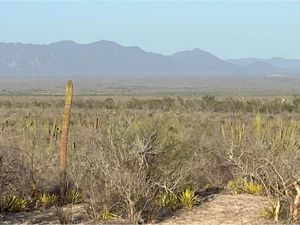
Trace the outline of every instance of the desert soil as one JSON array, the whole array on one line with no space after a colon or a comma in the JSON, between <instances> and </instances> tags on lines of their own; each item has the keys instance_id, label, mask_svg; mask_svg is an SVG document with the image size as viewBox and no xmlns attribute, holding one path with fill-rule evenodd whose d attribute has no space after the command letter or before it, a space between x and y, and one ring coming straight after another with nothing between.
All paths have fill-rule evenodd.
<instances>
[{"instance_id":1,"label":"desert soil","mask_svg":"<svg viewBox=\"0 0 300 225\"><path fill-rule=\"evenodd\" d=\"M198 207L196 207L189 211L185 210L179 211L178 214L167 220L161 223L161 225L194 224L258 224L267 223L267 221L263 218L262 213L265 208L270 206L270 202L264 197L245 194L235 195L230 195L220 194L211 197L206 203L202 204Z\"/></svg>"},{"instance_id":2,"label":"desert soil","mask_svg":"<svg viewBox=\"0 0 300 225\"><path fill-rule=\"evenodd\" d=\"M265 197L245 194L236 195L224 194L217 194L209 197L205 202L189 211L185 209L178 210L175 215L161 222L160 225L195 224L257 224L268 223L262 216L262 213L265 208L270 206L270 202ZM37 211L25 213L11 214L0 214L0 224L59 224L64 216L67 222L86 224L99 224L99 221L92 221L88 219L86 207L88 205L80 204L63 208L63 213L55 208L48 209L43 211Z\"/></svg>"}]
</instances>

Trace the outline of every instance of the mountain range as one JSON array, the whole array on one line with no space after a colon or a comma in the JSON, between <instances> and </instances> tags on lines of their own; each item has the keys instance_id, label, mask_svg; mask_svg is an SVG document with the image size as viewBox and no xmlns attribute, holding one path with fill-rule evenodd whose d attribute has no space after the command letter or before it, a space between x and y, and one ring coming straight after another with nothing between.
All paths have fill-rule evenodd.
<instances>
[{"instance_id":1,"label":"mountain range","mask_svg":"<svg viewBox=\"0 0 300 225\"><path fill-rule=\"evenodd\" d=\"M62 41L45 45L14 43L6 43L0 42L0 76L19 75L174 75L278 75L300 75L300 60L279 58L263 59L255 58L233 59L224 60L219 58L208 52L198 49L183 51L170 55L165 55L151 52L147 52L138 47L125 47L115 42L103 40L88 44L79 44L72 41Z\"/></svg>"}]
</instances>

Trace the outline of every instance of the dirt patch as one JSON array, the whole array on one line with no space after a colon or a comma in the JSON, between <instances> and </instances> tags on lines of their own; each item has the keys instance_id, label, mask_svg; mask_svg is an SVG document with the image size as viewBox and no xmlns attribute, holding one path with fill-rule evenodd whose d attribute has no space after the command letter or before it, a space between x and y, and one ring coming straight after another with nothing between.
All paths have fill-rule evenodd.
<instances>
[{"instance_id":1,"label":"dirt patch","mask_svg":"<svg viewBox=\"0 0 300 225\"><path fill-rule=\"evenodd\" d=\"M189 224L259 224L268 222L261 215L264 208L270 206L270 202L265 197L245 194L238 195L221 194L215 195L210 198L204 203L199 206L194 208L190 211L185 210L181 210L176 213L176 215L169 219L159 224L164 225Z\"/></svg>"},{"instance_id":2,"label":"dirt patch","mask_svg":"<svg viewBox=\"0 0 300 225\"><path fill-rule=\"evenodd\" d=\"M257 224L268 223L268 221L262 217L262 212L265 207L269 207L270 203L266 197L244 194L236 195L222 194L218 194L209 197L203 204L189 211L182 209L176 212L175 216L160 223L160 225L194 224ZM100 224L99 221L94 221L89 219L87 213L87 205L84 204L72 205L64 207L60 213L55 207L44 211L37 211L25 213L11 214L0 214L0 224L60 224L62 217L65 217L67 223L77 223L86 224L95 223Z\"/></svg>"},{"instance_id":3,"label":"dirt patch","mask_svg":"<svg viewBox=\"0 0 300 225\"><path fill-rule=\"evenodd\" d=\"M88 206L85 204L80 204L76 205L70 205L63 207L58 208L54 207L42 210L37 210L30 212L26 212L10 214L4 213L0 215L0 224L6 225L11 224L25 224L23 225L30 224L60 224L65 223L69 224L71 223L75 224L82 223L89 220L87 214L87 210L86 210Z\"/></svg>"}]
</instances>

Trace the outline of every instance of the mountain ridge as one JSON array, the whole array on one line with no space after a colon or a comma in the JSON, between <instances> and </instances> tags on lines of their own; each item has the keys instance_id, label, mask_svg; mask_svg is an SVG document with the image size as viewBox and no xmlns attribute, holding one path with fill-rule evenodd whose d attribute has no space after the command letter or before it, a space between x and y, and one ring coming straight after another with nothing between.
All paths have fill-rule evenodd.
<instances>
[{"instance_id":1,"label":"mountain ridge","mask_svg":"<svg viewBox=\"0 0 300 225\"><path fill-rule=\"evenodd\" d=\"M300 60L298 59L288 59L280 57L273 57L265 59L261 58L251 57L247 58L233 59L228 59L225 61L238 65L243 66L247 66L253 63L258 62L262 62L270 65L273 66L284 69L286 68L293 69L300 69Z\"/></svg>"},{"instance_id":2,"label":"mountain ridge","mask_svg":"<svg viewBox=\"0 0 300 225\"><path fill-rule=\"evenodd\" d=\"M187 75L267 75L280 73L285 75L296 74L300 74L300 60L285 59L277 57L265 60L257 58L232 59L224 60L206 51L197 48L190 50L180 51L170 55L165 55L160 53L148 52L137 46L123 46L116 42L105 40L101 40L87 44L80 44L70 40L65 40L48 44L10 43L0 42L0 75L87 75Z\"/></svg>"}]
</instances>

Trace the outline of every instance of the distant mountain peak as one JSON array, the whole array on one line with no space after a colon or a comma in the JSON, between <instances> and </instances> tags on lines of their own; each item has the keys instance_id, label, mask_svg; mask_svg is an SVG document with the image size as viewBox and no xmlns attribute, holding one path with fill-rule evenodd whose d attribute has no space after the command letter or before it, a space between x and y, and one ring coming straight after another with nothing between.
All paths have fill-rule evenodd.
<instances>
[{"instance_id":1,"label":"distant mountain peak","mask_svg":"<svg viewBox=\"0 0 300 225\"><path fill-rule=\"evenodd\" d=\"M250 66L251 64L258 63L264 63L265 67L268 65L269 66L275 67L282 70L283 69L291 71L289 72L297 73L298 70L300 70L300 60L296 59L287 59L280 57L273 57L268 59L256 58L253 57L251 58L231 59L225 61L227 61L234 64L242 66Z\"/></svg>"},{"instance_id":2,"label":"distant mountain peak","mask_svg":"<svg viewBox=\"0 0 300 225\"><path fill-rule=\"evenodd\" d=\"M96 41L89 44L86 45L111 45L118 46L122 47L119 43L112 41L101 39L103 40Z\"/></svg>"},{"instance_id":3,"label":"distant mountain peak","mask_svg":"<svg viewBox=\"0 0 300 225\"><path fill-rule=\"evenodd\" d=\"M174 56L179 55L195 55L195 56L199 55L203 56L202 55L212 56L216 58L217 58L217 57L210 53L206 51L202 50L198 48L195 48L191 50L186 50L177 52L172 55L176 55Z\"/></svg>"},{"instance_id":4,"label":"distant mountain peak","mask_svg":"<svg viewBox=\"0 0 300 225\"><path fill-rule=\"evenodd\" d=\"M70 40L64 40L46 45L14 43L0 43L0 75L85 75L134 75L132 74L141 75L200 75L255 74L267 75L271 73L300 73L300 60L289 60L278 57L265 60L256 58L252 58L233 60L222 60L209 52L196 48L190 50L182 51L169 55L164 55L157 53L147 52L137 46L124 47L116 42L105 40L101 40L88 44L80 44Z\"/></svg>"},{"instance_id":5,"label":"distant mountain peak","mask_svg":"<svg viewBox=\"0 0 300 225\"><path fill-rule=\"evenodd\" d=\"M266 66L270 67L272 66L267 63L260 61L256 61L258 62L253 62L249 65L247 66L258 66L256 67Z\"/></svg>"},{"instance_id":6,"label":"distant mountain peak","mask_svg":"<svg viewBox=\"0 0 300 225\"><path fill-rule=\"evenodd\" d=\"M77 45L79 44L72 40L61 40L63 41L53 42L55 43L51 43L48 45Z\"/></svg>"},{"instance_id":7,"label":"distant mountain peak","mask_svg":"<svg viewBox=\"0 0 300 225\"><path fill-rule=\"evenodd\" d=\"M198 49L200 48L195 48L191 51L196 52L203 52L205 51Z\"/></svg>"}]
</instances>

